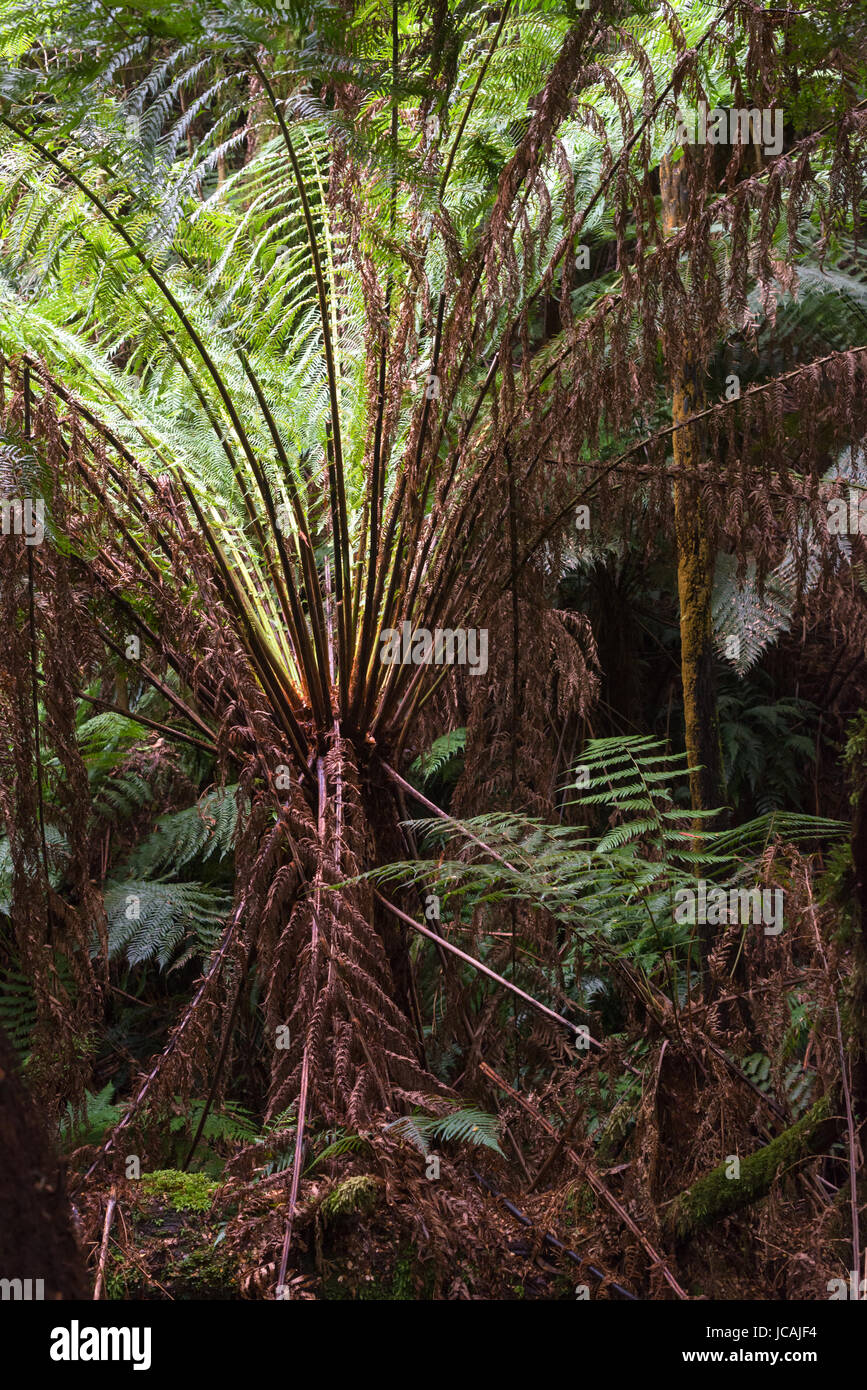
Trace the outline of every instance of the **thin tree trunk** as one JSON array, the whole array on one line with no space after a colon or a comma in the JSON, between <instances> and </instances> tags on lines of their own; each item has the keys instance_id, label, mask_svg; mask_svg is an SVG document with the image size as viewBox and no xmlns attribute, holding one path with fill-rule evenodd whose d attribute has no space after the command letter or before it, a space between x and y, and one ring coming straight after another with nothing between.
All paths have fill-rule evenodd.
<instances>
[{"instance_id":1,"label":"thin tree trunk","mask_svg":"<svg viewBox=\"0 0 867 1390\"><path fill-rule=\"evenodd\" d=\"M695 426L674 429L672 445L676 474L674 489L682 682L686 749L690 770L690 787L692 810L707 810L722 806L725 797L714 672L712 628L712 598L715 555L706 511L698 487L689 474L697 470L701 456L701 437ZM685 223L688 207L687 165L683 159L674 165L666 156L660 166L663 229L668 234ZM672 423L676 427L703 408L706 400L701 382L702 364L688 352L682 372L672 380ZM698 929L701 977L706 995L710 989L708 964L714 941L714 928L702 923ZM698 834L708 823L696 819L695 829Z\"/></svg>"},{"instance_id":2,"label":"thin tree trunk","mask_svg":"<svg viewBox=\"0 0 867 1390\"><path fill-rule=\"evenodd\" d=\"M682 676L686 747L691 768L690 785L693 810L707 810L720 806L725 799L714 674L711 610L715 554L706 512L695 484L687 475L699 467L702 439L694 428L675 429L672 447L678 480L674 486ZM659 167L664 231L671 232L685 222L688 199L686 163L682 160L673 165L667 156ZM702 363L689 357L684 372L672 382L672 422L676 427L706 405L701 379Z\"/></svg>"}]
</instances>

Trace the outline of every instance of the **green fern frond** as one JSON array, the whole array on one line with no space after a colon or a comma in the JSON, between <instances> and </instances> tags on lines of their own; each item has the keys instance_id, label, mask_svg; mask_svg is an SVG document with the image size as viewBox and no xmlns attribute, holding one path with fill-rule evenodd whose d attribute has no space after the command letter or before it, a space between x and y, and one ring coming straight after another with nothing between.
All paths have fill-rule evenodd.
<instances>
[{"instance_id":1,"label":"green fern frond","mask_svg":"<svg viewBox=\"0 0 867 1390\"><path fill-rule=\"evenodd\" d=\"M204 958L215 948L222 928L231 910L231 896L224 891L199 882L173 883L155 880L129 879L125 881L108 881L105 887L105 905L108 922L109 959L123 955L130 966L155 960L163 971L194 957ZM183 947L187 953L178 959Z\"/></svg>"},{"instance_id":2,"label":"green fern frond","mask_svg":"<svg viewBox=\"0 0 867 1390\"><path fill-rule=\"evenodd\" d=\"M451 1142L477 1147L485 1147L503 1156L498 1137L499 1121L497 1117L472 1107L461 1107L444 1116L426 1116L416 1111L410 1116L404 1116L386 1125L385 1131L411 1144L427 1157L432 1141Z\"/></svg>"},{"instance_id":3,"label":"green fern frond","mask_svg":"<svg viewBox=\"0 0 867 1390\"><path fill-rule=\"evenodd\" d=\"M114 1084L110 1082L97 1093L86 1091L84 1115L77 1115L70 1104L61 1123L61 1139L66 1150L100 1143L108 1132L118 1123L124 1112L124 1105L112 1103L111 1099L114 1089Z\"/></svg>"},{"instance_id":4,"label":"green fern frond","mask_svg":"<svg viewBox=\"0 0 867 1390\"><path fill-rule=\"evenodd\" d=\"M129 857L126 866L131 876L146 877L168 874L174 877L193 860L199 858L204 861L214 858L220 859L230 855L237 822L237 785L232 785L206 793L193 807L162 815L157 825L148 838L136 847Z\"/></svg>"}]
</instances>

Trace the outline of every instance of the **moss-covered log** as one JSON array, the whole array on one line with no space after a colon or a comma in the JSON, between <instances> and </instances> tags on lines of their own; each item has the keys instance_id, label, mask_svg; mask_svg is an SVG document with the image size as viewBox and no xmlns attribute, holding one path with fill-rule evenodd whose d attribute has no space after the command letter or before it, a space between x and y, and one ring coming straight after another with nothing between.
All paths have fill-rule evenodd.
<instances>
[{"instance_id":1,"label":"moss-covered log","mask_svg":"<svg viewBox=\"0 0 867 1390\"><path fill-rule=\"evenodd\" d=\"M704 1175L669 1203L662 1214L663 1228L680 1238L686 1238L696 1231L739 1210L766 1195L777 1177L794 1167L798 1162L827 1148L836 1136L838 1124L832 1097L826 1094L797 1122L768 1144L740 1161L740 1169L738 1178L728 1176L730 1165L726 1162Z\"/></svg>"}]
</instances>

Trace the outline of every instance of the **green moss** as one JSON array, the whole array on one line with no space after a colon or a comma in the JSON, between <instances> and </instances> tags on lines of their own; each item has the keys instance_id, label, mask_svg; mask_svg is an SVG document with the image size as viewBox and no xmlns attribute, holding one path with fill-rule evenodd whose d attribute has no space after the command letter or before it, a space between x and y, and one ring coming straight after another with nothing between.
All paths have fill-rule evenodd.
<instances>
[{"instance_id":1,"label":"green moss","mask_svg":"<svg viewBox=\"0 0 867 1390\"><path fill-rule=\"evenodd\" d=\"M323 1199L320 1208L322 1216L328 1221L347 1217L351 1215L364 1215L370 1213L378 1203L382 1195L382 1180L374 1175L364 1174L350 1177L337 1184Z\"/></svg>"},{"instance_id":2,"label":"green moss","mask_svg":"<svg viewBox=\"0 0 867 1390\"><path fill-rule=\"evenodd\" d=\"M143 1174L140 1181L143 1191L149 1195L162 1198L177 1211L191 1210L200 1211L206 1210L210 1206L212 1195L220 1184L203 1173L189 1173L171 1169L166 1169Z\"/></svg>"},{"instance_id":3,"label":"green moss","mask_svg":"<svg viewBox=\"0 0 867 1390\"><path fill-rule=\"evenodd\" d=\"M237 1297L238 1271L236 1259L222 1248L215 1249L211 1246L199 1248L175 1261L167 1272L167 1278L175 1297L182 1297L199 1299L209 1297Z\"/></svg>"}]
</instances>

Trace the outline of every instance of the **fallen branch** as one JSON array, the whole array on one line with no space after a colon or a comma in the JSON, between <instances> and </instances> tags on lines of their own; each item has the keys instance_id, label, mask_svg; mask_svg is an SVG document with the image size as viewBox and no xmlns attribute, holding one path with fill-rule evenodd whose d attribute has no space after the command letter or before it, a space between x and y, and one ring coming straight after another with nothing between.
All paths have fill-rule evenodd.
<instances>
[{"instance_id":1,"label":"fallen branch","mask_svg":"<svg viewBox=\"0 0 867 1390\"><path fill-rule=\"evenodd\" d=\"M823 1151L832 1143L839 1129L830 1094L823 1097L798 1121L769 1143L740 1161L739 1177L728 1177L728 1161L698 1179L687 1189L666 1204L661 1215L663 1228L682 1239L765 1196L777 1178L799 1162Z\"/></svg>"},{"instance_id":2,"label":"fallen branch","mask_svg":"<svg viewBox=\"0 0 867 1390\"><path fill-rule=\"evenodd\" d=\"M110 1232L117 1205L117 1185L112 1185L106 1211L98 1267L93 1296L93 1301L99 1301L101 1296Z\"/></svg>"}]
</instances>

